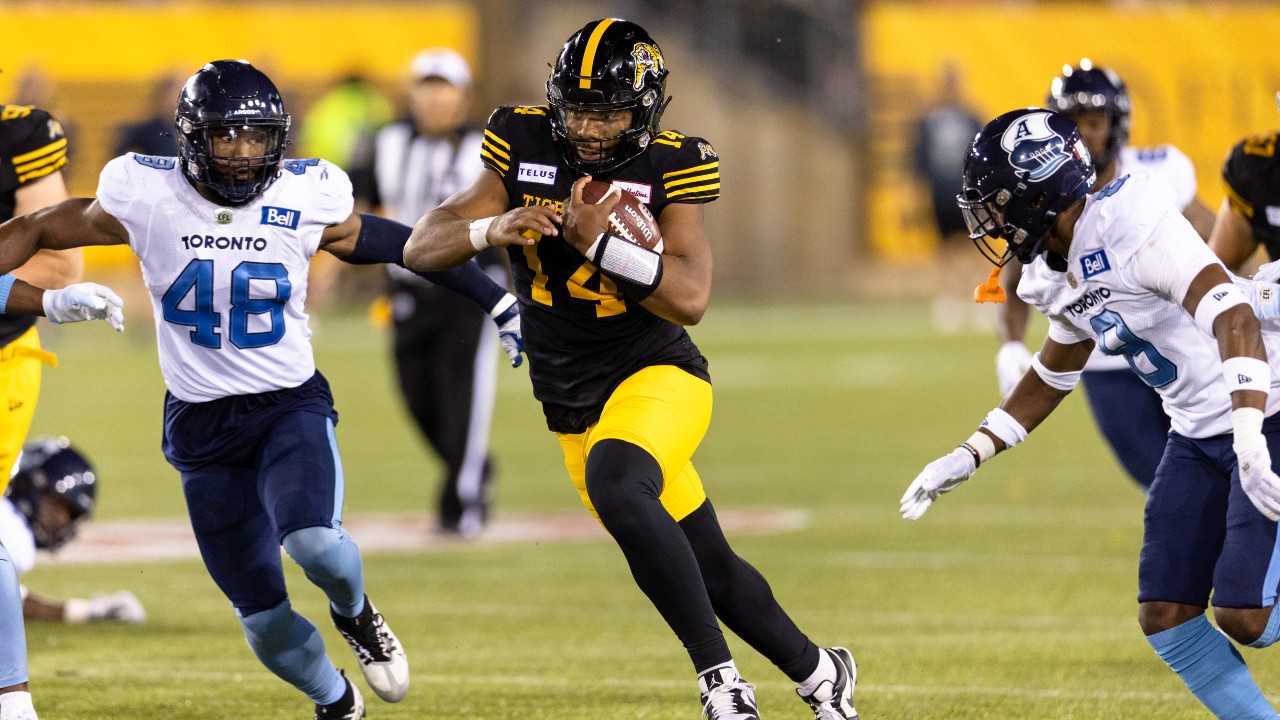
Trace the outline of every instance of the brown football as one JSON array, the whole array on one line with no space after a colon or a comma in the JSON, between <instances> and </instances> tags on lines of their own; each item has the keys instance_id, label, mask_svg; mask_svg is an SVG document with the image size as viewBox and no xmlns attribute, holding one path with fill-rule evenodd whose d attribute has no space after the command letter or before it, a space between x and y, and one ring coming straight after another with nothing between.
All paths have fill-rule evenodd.
<instances>
[{"instance_id":1,"label":"brown football","mask_svg":"<svg viewBox=\"0 0 1280 720\"><path fill-rule=\"evenodd\" d=\"M642 247L661 253L664 247L658 223L646 205L630 192L620 187L616 187L621 196L618 203L609 217L609 228L610 232ZM583 187L583 201L590 203L597 203L615 186L601 181L590 181Z\"/></svg>"}]
</instances>

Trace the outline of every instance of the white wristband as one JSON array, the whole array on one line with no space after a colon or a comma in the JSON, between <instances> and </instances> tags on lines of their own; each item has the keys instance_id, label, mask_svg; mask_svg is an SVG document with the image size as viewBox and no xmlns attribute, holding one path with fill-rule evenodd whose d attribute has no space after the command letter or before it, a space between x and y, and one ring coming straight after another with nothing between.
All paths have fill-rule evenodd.
<instances>
[{"instance_id":1,"label":"white wristband","mask_svg":"<svg viewBox=\"0 0 1280 720\"><path fill-rule=\"evenodd\" d=\"M1237 305L1249 305L1249 301L1241 290L1232 283L1223 283L1212 288L1205 294L1196 308L1194 315L1194 321L1201 330L1211 337L1215 337L1213 325L1218 315Z\"/></svg>"},{"instance_id":2,"label":"white wristband","mask_svg":"<svg viewBox=\"0 0 1280 720\"><path fill-rule=\"evenodd\" d=\"M1237 454L1254 449L1267 447L1265 438L1262 433L1264 414L1261 409L1245 407L1233 410L1231 415L1233 430L1233 448Z\"/></svg>"},{"instance_id":3,"label":"white wristband","mask_svg":"<svg viewBox=\"0 0 1280 720\"><path fill-rule=\"evenodd\" d=\"M510 293L506 293L503 298L498 301L489 313L492 318L497 318L509 308L516 303L516 297Z\"/></svg>"},{"instance_id":4,"label":"white wristband","mask_svg":"<svg viewBox=\"0 0 1280 720\"><path fill-rule=\"evenodd\" d=\"M993 440L985 433L977 431L967 440L960 446L970 448L976 455L977 465L988 460L996 454L996 449Z\"/></svg>"},{"instance_id":5,"label":"white wristband","mask_svg":"<svg viewBox=\"0 0 1280 720\"><path fill-rule=\"evenodd\" d=\"M1269 393L1272 373L1269 365L1266 361L1249 357L1238 356L1225 359L1222 363L1223 376L1229 392L1244 390L1250 390Z\"/></svg>"},{"instance_id":6,"label":"white wristband","mask_svg":"<svg viewBox=\"0 0 1280 720\"><path fill-rule=\"evenodd\" d=\"M90 604L88 600L72 598L64 602L63 621L72 624L81 624L90 621Z\"/></svg>"},{"instance_id":7,"label":"white wristband","mask_svg":"<svg viewBox=\"0 0 1280 720\"><path fill-rule=\"evenodd\" d=\"M987 429L1004 443L1007 448L1012 448L1027 438L1028 432L1012 415L997 406L988 414L979 427Z\"/></svg>"},{"instance_id":8,"label":"white wristband","mask_svg":"<svg viewBox=\"0 0 1280 720\"><path fill-rule=\"evenodd\" d=\"M487 232L489 227L497 216L493 216L472 221L469 226L469 236L470 242L474 249L478 252L482 251L490 247L487 237Z\"/></svg>"}]
</instances>

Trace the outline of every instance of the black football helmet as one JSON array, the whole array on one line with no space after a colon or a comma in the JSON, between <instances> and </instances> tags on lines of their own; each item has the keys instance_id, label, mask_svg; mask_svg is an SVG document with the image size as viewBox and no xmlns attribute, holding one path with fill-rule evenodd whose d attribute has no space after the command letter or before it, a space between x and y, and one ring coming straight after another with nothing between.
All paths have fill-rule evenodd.
<instances>
[{"instance_id":1,"label":"black football helmet","mask_svg":"<svg viewBox=\"0 0 1280 720\"><path fill-rule=\"evenodd\" d=\"M1003 266L1013 257L1027 264L1043 251L1048 234L1058 213L1086 194L1096 180L1096 173L1088 151L1075 124L1063 115L1038 108L1026 108L1005 113L989 122L976 136L964 161L962 191L957 200L973 240L985 257L998 266ZM989 239L1004 240L1003 248Z\"/></svg>"},{"instance_id":2,"label":"black football helmet","mask_svg":"<svg viewBox=\"0 0 1280 720\"><path fill-rule=\"evenodd\" d=\"M1111 164L1128 141L1131 127L1131 103L1126 87L1118 75L1110 69L1095 66L1086 57L1076 66L1064 66L1062 74L1053 79L1045 107L1056 112L1065 114L1083 111L1101 111L1110 118L1110 132L1106 149L1093 157L1095 168L1104 168Z\"/></svg>"},{"instance_id":3,"label":"black football helmet","mask_svg":"<svg viewBox=\"0 0 1280 720\"><path fill-rule=\"evenodd\" d=\"M665 81L668 73L662 53L655 41L637 24L615 17L590 22L568 39L558 56L546 85L552 130L567 163L578 172L593 175L610 173L639 156L660 131L660 118L669 100L665 95ZM632 111L631 125L619 135L601 140L573 139L568 131L565 110L584 112ZM578 156L577 146L597 145L599 160L586 161ZM618 140L618 145L605 152L604 144Z\"/></svg>"},{"instance_id":4,"label":"black football helmet","mask_svg":"<svg viewBox=\"0 0 1280 720\"><path fill-rule=\"evenodd\" d=\"M179 96L175 121L178 134L180 163L183 174L194 186L228 205L241 205L261 194L277 178L286 145L290 119L277 88L267 76L247 62L240 60L222 60L208 63L188 79ZM251 130L265 131L267 135L266 152L261 156L228 158L213 156L213 138L221 133L230 135Z\"/></svg>"},{"instance_id":5,"label":"black football helmet","mask_svg":"<svg viewBox=\"0 0 1280 720\"><path fill-rule=\"evenodd\" d=\"M75 536L78 524L92 513L96 500L97 477L94 470L85 457L72 447L66 437L36 439L24 445L18 471L9 484L7 495L14 506L26 519L39 549L56 550ZM41 507L55 502L66 509L65 522L61 513L41 513Z\"/></svg>"}]
</instances>

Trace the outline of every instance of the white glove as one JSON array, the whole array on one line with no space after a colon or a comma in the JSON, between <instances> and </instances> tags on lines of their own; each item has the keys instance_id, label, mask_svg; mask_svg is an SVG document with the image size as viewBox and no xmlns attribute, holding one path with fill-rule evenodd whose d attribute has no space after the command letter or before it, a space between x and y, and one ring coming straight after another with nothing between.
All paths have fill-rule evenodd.
<instances>
[{"instance_id":1,"label":"white glove","mask_svg":"<svg viewBox=\"0 0 1280 720\"><path fill-rule=\"evenodd\" d=\"M1007 341L1001 345L996 358L996 368L999 390L1002 397L1006 395L1015 387L1031 366L1032 354L1021 341Z\"/></svg>"},{"instance_id":2,"label":"white glove","mask_svg":"<svg viewBox=\"0 0 1280 720\"><path fill-rule=\"evenodd\" d=\"M1243 278L1232 274L1231 278L1233 282L1246 296L1257 317L1263 320L1280 318L1280 284L1263 280ZM1268 263L1268 265L1276 265L1279 263Z\"/></svg>"},{"instance_id":3,"label":"white glove","mask_svg":"<svg viewBox=\"0 0 1280 720\"><path fill-rule=\"evenodd\" d=\"M1280 520L1280 478L1272 469L1269 451L1265 443L1246 450L1237 450L1238 465L1242 489L1258 511L1272 521Z\"/></svg>"},{"instance_id":4,"label":"white glove","mask_svg":"<svg viewBox=\"0 0 1280 720\"><path fill-rule=\"evenodd\" d=\"M928 464L913 481L902 497L900 503L900 512L905 520L915 520L921 517L937 497L955 488L974 474L977 468L973 454L963 447L958 447L950 453Z\"/></svg>"},{"instance_id":5,"label":"white glove","mask_svg":"<svg viewBox=\"0 0 1280 720\"><path fill-rule=\"evenodd\" d=\"M1261 265L1255 273L1253 277L1254 281L1274 283L1280 282L1280 261L1273 261Z\"/></svg>"},{"instance_id":6,"label":"white glove","mask_svg":"<svg viewBox=\"0 0 1280 720\"><path fill-rule=\"evenodd\" d=\"M41 298L45 314L52 323L78 322L95 319L103 319L118 331L123 331L122 299L107 287L94 283L87 282L74 284L58 290L46 290Z\"/></svg>"},{"instance_id":7,"label":"white glove","mask_svg":"<svg viewBox=\"0 0 1280 720\"><path fill-rule=\"evenodd\" d=\"M524 344L522 335L521 320L518 303L512 295L508 294L494 309L495 314L493 318L498 327L499 342L509 358L513 368L521 366L523 360Z\"/></svg>"},{"instance_id":8,"label":"white glove","mask_svg":"<svg viewBox=\"0 0 1280 720\"><path fill-rule=\"evenodd\" d=\"M64 606L64 618L66 622L76 624L90 622L120 622L137 624L146 621L146 612L139 600L130 591L122 590L111 594L97 595L87 600L81 599L69 599Z\"/></svg>"}]
</instances>

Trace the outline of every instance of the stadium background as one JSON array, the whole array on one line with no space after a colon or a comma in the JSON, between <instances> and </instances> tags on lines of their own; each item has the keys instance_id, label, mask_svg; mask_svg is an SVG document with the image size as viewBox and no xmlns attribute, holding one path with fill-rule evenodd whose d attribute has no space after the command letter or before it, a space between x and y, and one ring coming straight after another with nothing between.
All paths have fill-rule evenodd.
<instances>
[{"instance_id":1,"label":"stadium background","mask_svg":"<svg viewBox=\"0 0 1280 720\"><path fill-rule=\"evenodd\" d=\"M897 498L920 466L955 444L996 400L993 336L972 329L942 338L928 322L929 264L935 247L925 192L910 172L910 128L934 95L942 62L958 63L967 101L983 116L1039 101L1059 68L1086 55L1121 72L1135 100L1133 143L1174 142L1196 162L1202 198L1215 210L1222 198L1217 169L1232 142L1277 125L1279 8L1265 3L806 2L801 0L633 0L615 3L489 0L466 3L10 2L0 3L0 98L8 98L21 74L40 67L57 85L53 109L72 125L71 190L91 194L116 124L141 116L153 77L225 56L252 58L279 81L296 120L345 73L358 70L396 97L409 59L423 46L452 45L476 63L479 119L495 103L539 103L547 66L564 38L589 18L615 14L642 21L659 40L672 70L666 127L706 135L723 155L724 196L707 213L716 255L716 300L693 336L711 359L717 390L716 420L699 454L699 467L730 526L735 546L770 578L783 602L818 641L848 643L863 663L860 708L866 718L1200 718L1204 713L1143 643L1132 615L1142 500L1115 466L1075 396L1022 449L1003 458L918 524L897 519ZM616 549L582 518L522 371L502 372L494 434L501 468L498 521L540 520L551 534L442 546L403 518L425 518L433 477L394 395L384 332L368 322L365 296L326 306L315 321L318 358L338 397L349 519L396 528L407 543L368 550L370 587L411 651L417 689L403 705L371 707L371 718L673 718L694 716L688 670L679 648L632 585ZM36 627L31 632L33 686L45 716L111 718L301 717L298 697L256 665L224 601L195 559L110 562L111 546L91 543L77 562L43 562L28 581L60 597L129 586L146 602L152 619L141 629ZM160 382L147 303L135 292L124 340L102 328L43 328L63 364L48 373L34 432L71 435L105 476L99 526L150 546L154 556L182 539L183 508L175 476L158 454ZM770 719L807 716L777 672L737 643L735 647ZM90 276L128 285L134 263L127 252L94 252ZM1280 689L1280 661L1256 651L1247 656L1263 689ZM315 592L294 572L295 604L312 617L324 617ZM351 671L335 633L325 628L333 655Z\"/></svg>"}]
</instances>

